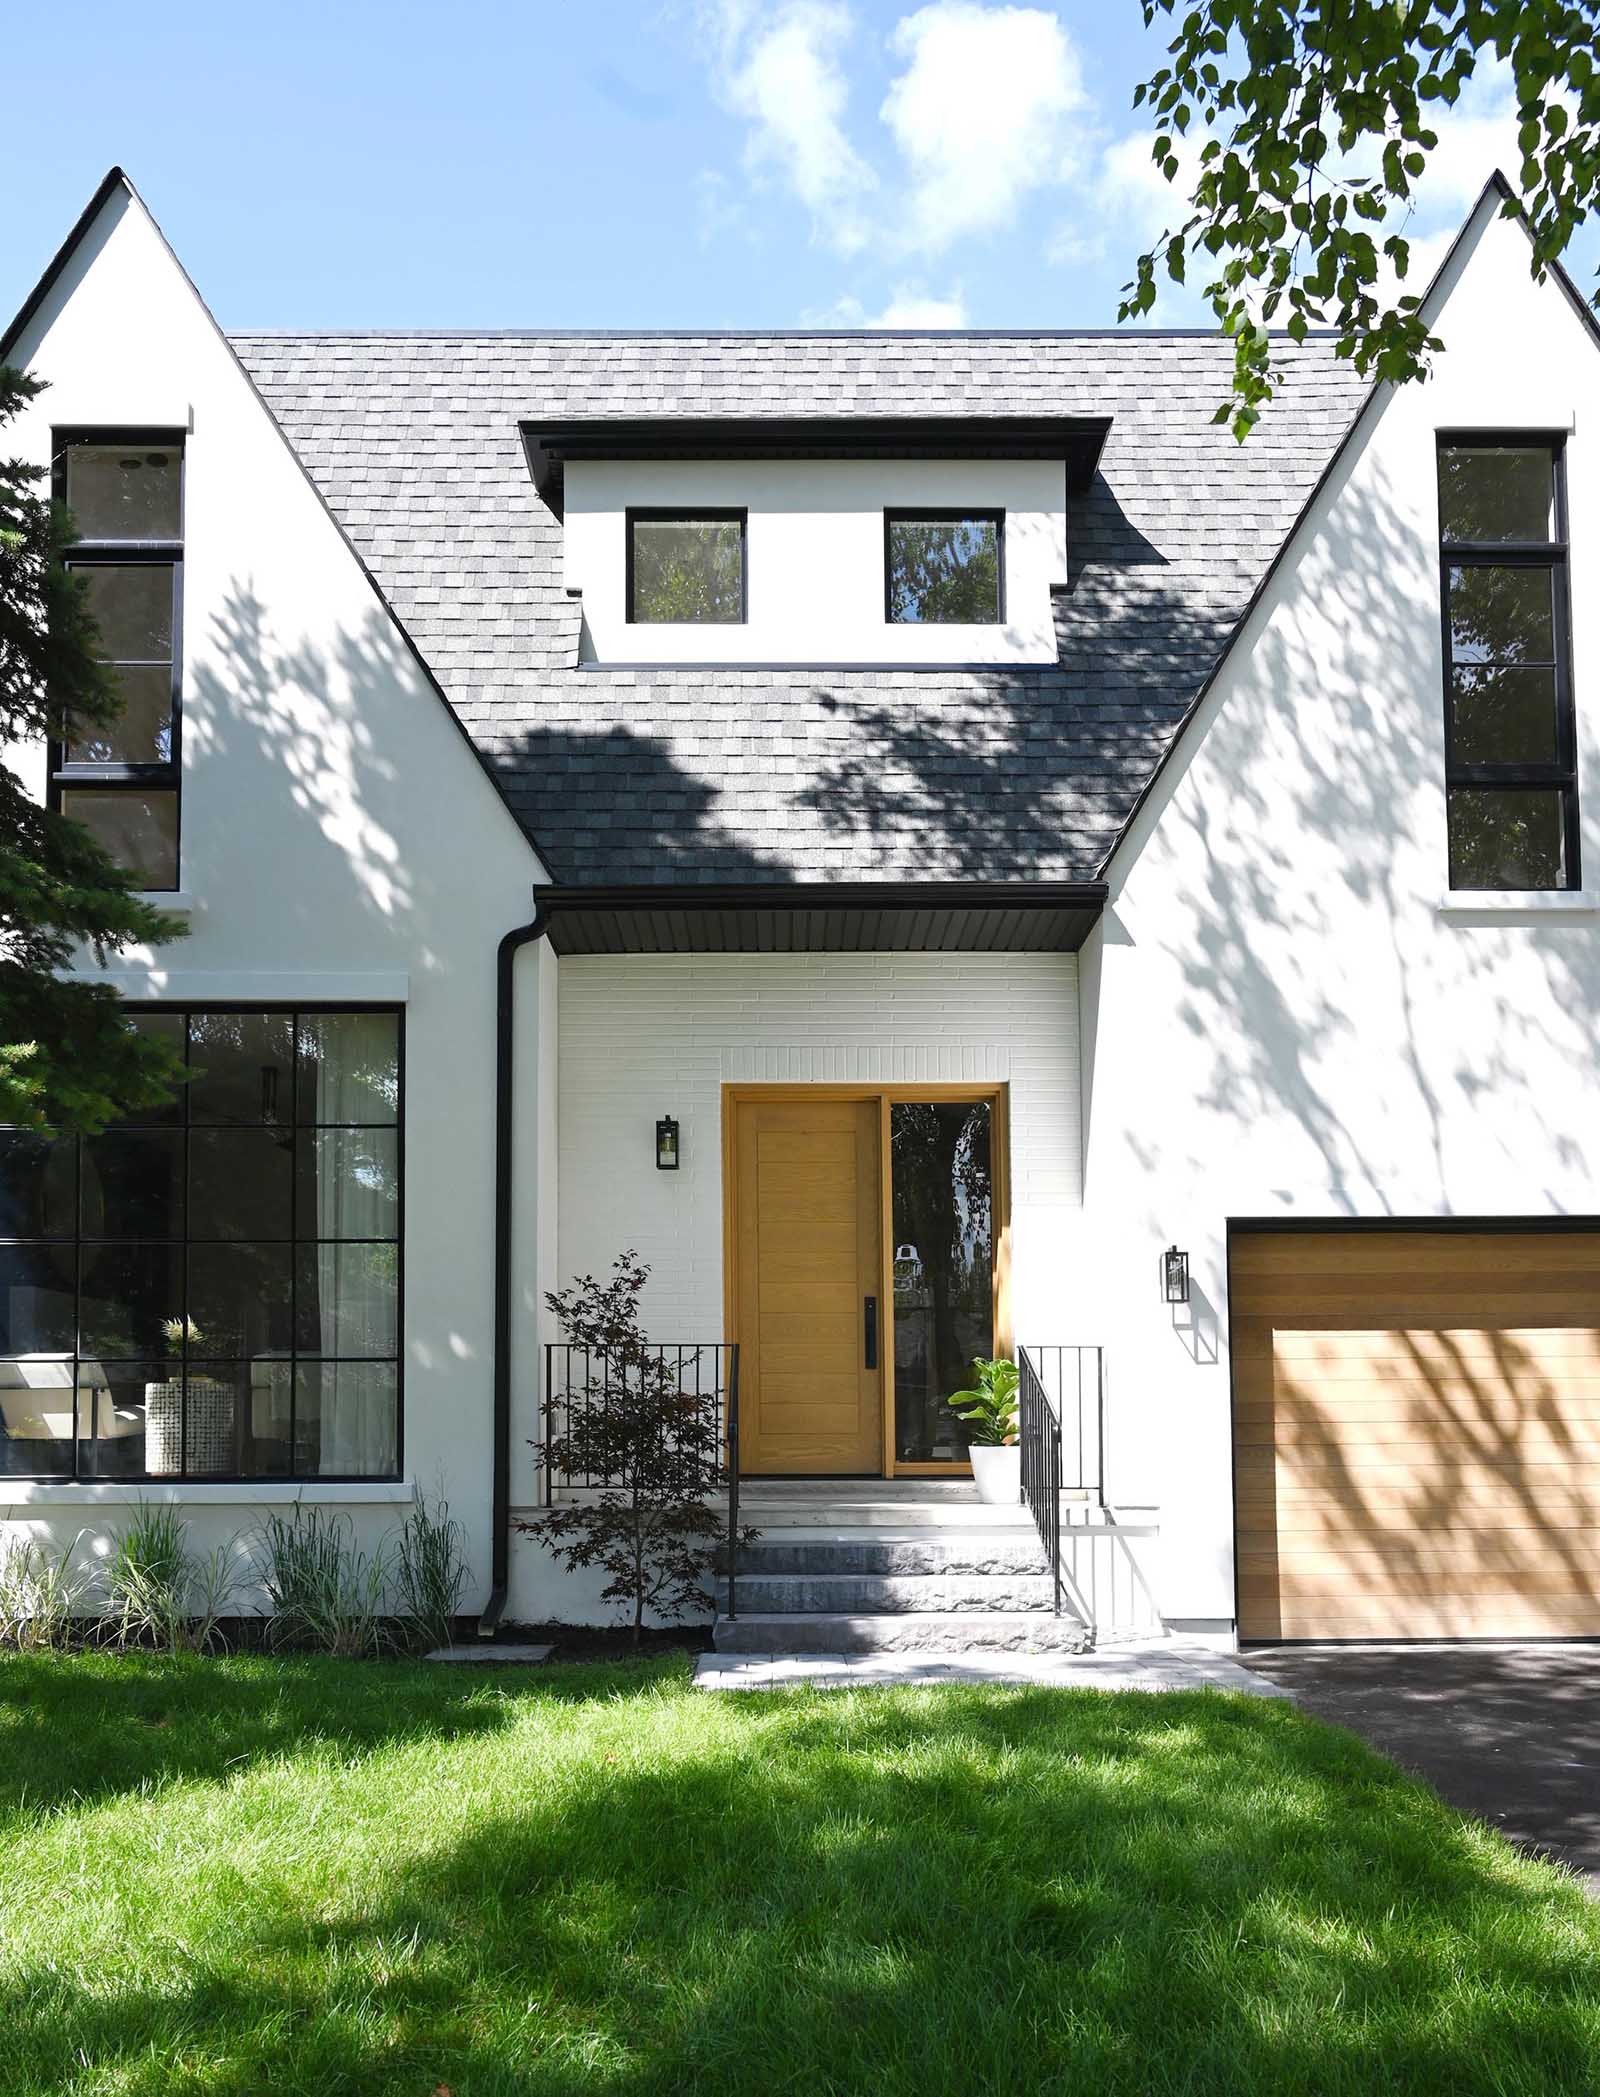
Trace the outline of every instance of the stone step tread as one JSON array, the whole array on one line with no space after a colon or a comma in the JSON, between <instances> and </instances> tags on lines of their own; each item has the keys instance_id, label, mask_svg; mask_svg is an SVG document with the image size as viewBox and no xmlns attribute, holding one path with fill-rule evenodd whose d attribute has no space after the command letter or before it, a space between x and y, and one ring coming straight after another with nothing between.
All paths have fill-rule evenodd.
<instances>
[{"instance_id":1,"label":"stone step tread","mask_svg":"<svg viewBox=\"0 0 1600 2097\"><path fill-rule=\"evenodd\" d=\"M736 1587L741 1606L757 1613L848 1615L939 1611L944 1614L1052 1611L1055 1586L1048 1572L1025 1571L1008 1574L927 1575L838 1572L810 1573L741 1574ZM726 1603L727 1582L718 1582L718 1603Z\"/></svg>"},{"instance_id":2,"label":"stone step tread","mask_svg":"<svg viewBox=\"0 0 1600 2097\"><path fill-rule=\"evenodd\" d=\"M993 1574L1002 1578L1048 1573L1048 1562L1036 1539L1003 1536L969 1540L965 1538L878 1538L870 1536L847 1540L795 1539L763 1540L739 1550L736 1561L739 1578L800 1576L975 1577ZM719 1554L719 1569L726 1569L726 1552Z\"/></svg>"},{"instance_id":3,"label":"stone step tread","mask_svg":"<svg viewBox=\"0 0 1600 2097\"><path fill-rule=\"evenodd\" d=\"M1088 1640L1087 1628L1075 1617L1029 1612L909 1612L896 1614L742 1613L735 1620L719 1615L712 1636L717 1652L822 1653L920 1649L953 1652L972 1650L1079 1650Z\"/></svg>"}]
</instances>

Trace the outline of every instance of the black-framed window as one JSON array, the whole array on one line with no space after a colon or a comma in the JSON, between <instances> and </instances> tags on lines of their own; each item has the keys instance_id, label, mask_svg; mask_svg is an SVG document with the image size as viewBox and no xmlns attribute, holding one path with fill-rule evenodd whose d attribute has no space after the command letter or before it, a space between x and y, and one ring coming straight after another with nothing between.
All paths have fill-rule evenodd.
<instances>
[{"instance_id":1,"label":"black-framed window","mask_svg":"<svg viewBox=\"0 0 1600 2097\"><path fill-rule=\"evenodd\" d=\"M998 511L947 512L898 510L885 512L886 619L890 623L925 624L1002 624L1005 615L1004 514Z\"/></svg>"},{"instance_id":2,"label":"black-framed window","mask_svg":"<svg viewBox=\"0 0 1600 2097\"><path fill-rule=\"evenodd\" d=\"M630 508L625 513L627 621L634 624L742 624L747 616L746 544L747 512L742 509L677 510Z\"/></svg>"},{"instance_id":3,"label":"black-framed window","mask_svg":"<svg viewBox=\"0 0 1600 2097\"><path fill-rule=\"evenodd\" d=\"M173 1102L88 1138L0 1127L0 1474L43 1479L211 1479L396 1478L401 1464L402 1022L395 1008L206 1008L141 1010L133 1023L167 1038L187 1063L187 1078Z\"/></svg>"},{"instance_id":4,"label":"black-framed window","mask_svg":"<svg viewBox=\"0 0 1600 2097\"><path fill-rule=\"evenodd\" d=\"M50 804L78 820L148 889L172 891L179 886L182 577L183 573L183 436L169 431L57 430L53 442L53 491L73 512L80 536L67 565L85 575L105 658L113 667L125 704L120 719L50 751Z\"/></svg>"},{"instance_id":5,"label":"black-framed window","mask_svg":"<svg viewBox=\"0 0 1600 2097\"><path fill-rule=\"evenodd\" d=\"M1575 889L1580 883L1576 737L1572 688L1564 448L1559 436L1445 434L1438 445L1444 655L1449 879L1451 890L1532 891Z\"/></svg>"}]
</instances>

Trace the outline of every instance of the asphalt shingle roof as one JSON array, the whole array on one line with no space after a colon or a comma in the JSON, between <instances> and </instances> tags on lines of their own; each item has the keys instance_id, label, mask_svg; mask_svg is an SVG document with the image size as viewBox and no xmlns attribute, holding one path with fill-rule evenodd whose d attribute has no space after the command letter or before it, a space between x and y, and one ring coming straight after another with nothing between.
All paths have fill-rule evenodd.
<instances>
[{"instance_id":1,"label":"asphalt shingle roof","mask_svg":"<svg viewBox=\"0 0 1600 2097\"><path fill-rule=\"evenodd\" d=\"M410 633L557 881L584 883L1071 878L1093 876L1361 400L1361 383L1323 340L1291 353L1287 385L1245 447L1210 419L1227 389L1231 349L1215 337L1171 335L234 335L234 347ZM682 414L696 416L1109 414L1114 418L1098 477L1068 511L1070 588L1057 597L1058 664L1012 671L578 668L578 606L562 589L561 525L534 492L518 433L523 419Z\"/></svg>"}]
</instances>

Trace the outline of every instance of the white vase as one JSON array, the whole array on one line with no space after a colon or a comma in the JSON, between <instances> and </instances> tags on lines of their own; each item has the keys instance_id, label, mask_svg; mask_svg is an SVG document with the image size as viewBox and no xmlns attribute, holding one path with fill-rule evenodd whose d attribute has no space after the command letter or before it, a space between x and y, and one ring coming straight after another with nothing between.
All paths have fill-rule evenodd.
<instances>
[{"instance_id":1,"label":"white vase","mask_svg":"<svg viewBox=\"0 0 1600 2097\"><path fill-rule=\"evenodd\" d=\"M1016 1445L975 1445L968 1450L979 1499L988 1505L1017 1505L1021 1500L1020 1447Z\"/></svg>"}]
</instances>

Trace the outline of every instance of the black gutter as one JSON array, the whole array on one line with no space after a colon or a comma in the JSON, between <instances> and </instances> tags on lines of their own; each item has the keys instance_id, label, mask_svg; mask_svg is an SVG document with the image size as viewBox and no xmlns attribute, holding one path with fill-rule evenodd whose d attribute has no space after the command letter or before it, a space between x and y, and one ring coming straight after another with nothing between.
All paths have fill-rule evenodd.
<instances>
[{"instance_id":1,"label":"black gutter","mask_svg":"<svg viewBox=\"0 0 1600 2097\"><path fill-rule=\"evenodd\" d=\"M496 1104L493 1390L492 1550L490 1592L477 1624L479 1637L493 1637L506 1605L509 1575L511 1427L511 1274L514 1147L515 960L520 949L541 939L549 928L541 896L536 890L534 914L528 924L508 930L499 943L497 961Z\"/></svg>"}]
</instances>

